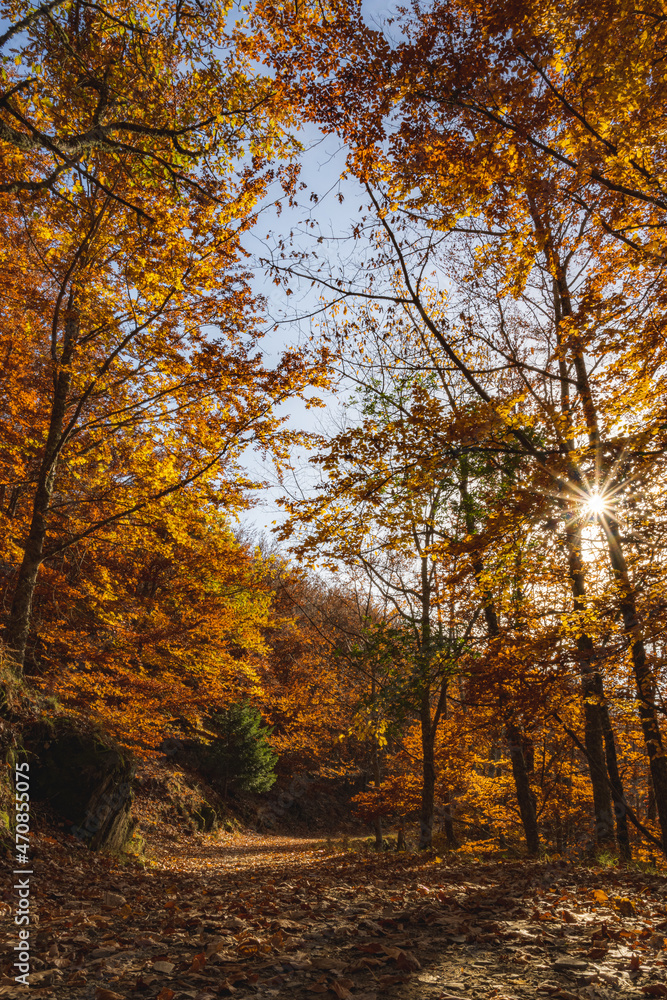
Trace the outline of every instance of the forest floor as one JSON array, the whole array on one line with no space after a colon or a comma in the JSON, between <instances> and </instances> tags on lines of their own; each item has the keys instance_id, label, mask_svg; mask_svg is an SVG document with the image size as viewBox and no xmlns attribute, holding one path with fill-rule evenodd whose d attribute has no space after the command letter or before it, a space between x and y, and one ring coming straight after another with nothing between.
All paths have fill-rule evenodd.
<instances>
[{"instance_id":1,"label":"forest floor","mask_svg":"<svg viewBox=\"0 0 667 1000\"><path fill-rule=\"evenodd\" d=\"M34 837L32 890L31 987L17 986L11 966L13 922L7 918L0 997L41 996L77 1000L154 1000L205 1000L229 995L314 1000L317 995L343 1000L485 998L667 997L667 874L628 869L577 866L564 862L442 859L434 855L354 853L304 839L243 834L197 837L155 844L147 861L121 863L41 834ZM10 917L14 903L11 882L3 878L0 914Z\"/></svg>"}]
</instances>

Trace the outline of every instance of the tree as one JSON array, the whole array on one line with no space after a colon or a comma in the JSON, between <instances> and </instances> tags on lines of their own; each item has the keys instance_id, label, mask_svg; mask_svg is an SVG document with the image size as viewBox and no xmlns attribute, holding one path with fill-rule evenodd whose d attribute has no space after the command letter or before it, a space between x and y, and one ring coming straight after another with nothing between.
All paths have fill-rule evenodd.
<instances>
[{"instance_id":1,"label":"tree","mask_svg":"<svg viewBox=\"0 0 667 1000\"><path fill-rule=\"evenodd\" d=\"M433 750L439 725L446 713L448 682L457 669L457 663L472 640L478 612L470 608L469 582L438 537L445 534L453 549L462 524L449 521L452 497L458 490L449 470L441 462L429 464L422 437L424 388L417 381L394 388L397 402L388 391L368 394L366 413L360 424L335 436L315 459L325 473L315 499L287 504L291 519L279 529L279 537L297 536L294 551L364 571L373 590L393 612L389 620L409 637L409 653L403 640L405 675L391 689L391 702L404 701L421 721L423 771L420 848L431 846L436 776Z\"/></svg>"},{"instance_id":2,"label":"tree","mask_svg":"<svg viewBox=\"0 0 667 1000\"><path fill-rule=\"evenodd\" d=\"M264 561L251 547L238 541L222 515L201 503L201 496L184 491L174 496L152 525L116 525L106 544L66 549L58 560L50 560L40 577L34 603L35 628L39 635L40 675L34 680L59 699L67 711L92 716L138 756L154 755L165 736L181 737L202 728L205 715L242 698L265 699L265 635L273 597Z\"/></svg>"},{"instance_id":3,"label":"tree","mask_svg":"<svg viewBox=\"0 0 667 1000\"><path fill-rule=\"evenodd\" d=\"M247 703L231 704L226 710L209 716L208 723L217 736L209 746L206 754L207 766L214 774L217 781L222 785L225 799L229 790L260 792L268 791L276 781L274 769L278 758L268 742L272 730L263 724L261 713Z\"/></svg>"},{"instance_id":4,"label":"tree","mask_svg":"<svg viewBox=\"0 0 667 1000\"><path fill-rule=\"evenodd\" d=\"M663 451L663 341L655 332L662 324L664 288L648 237L663 226L653 162L643 168L630 148L643 133L658 165L662 149L646 114L656 86L646 57L638 62L638 75L630 84L625 51L610 60L620 71L603 90L607 119L597 133L582 102L600 88L598 55L641 14L604 8L602 21L586 6L573 18L577 28L552 29L532 5L462 3L403 13L401 41L366 25L357 6L341 4L336 19L291 23L287 16L259 29L281 43L272 53L275 66L309 117L348 141L350 169L367 188L370 214L354 228L358 241L370 237L371 255L353 275L325 274L303 261L285 266L293 276L319 279L339 299L380 302L424 340L426 356L460 372L475 399L477 420L497 443L506 434L531 470L531 487L560 510L553 527L568 519L565 533L574 617L588 619L589 604L576 525L587 518L587 504L603 493L600 520L616 596L606 593L620 613L633 666L640 716L667 847L667 768L646 645L660 601L657 590L645 604L631 578L637 535L628 542L620 525L632 492L651 468L654 476ZM593 637L580 627L573 635L584 685L589 752L600 830L610 828L609 790L622 808L624 797L614 765L614 755ZM632 101L624 101L617 134L610 104L627 85L635 88ZM572 103L558 86L566 77ZM572 73L562 53L572 54ZM535 46L546 56L536 63Z\"/></svg>"},{"instance_id":5,"label":"tree","mask_svg":"<svg viewBox=\"0 0 667 1000\"><path fill-rule=\"evenodd\" d=\"M250 73L227 36L228 3L215 1L197 5L149 2L139 5L127 0L98 4L77 0L73 3L47 2L35 7L21 1L4 5L5 30L2 35L4 92L0 98L0 153L4 164L0 192L22 195L50 194L58 200L70 197L76 186L87 183L114 202L131 207L138 220L150 225L160 221L153 213L152 195L170 192L224 206L234 199L229 166L241 154L264 160L274 140L283 138L281 124L269 124L267 113L276 113L278 95L268 78ZM244 179L250 189L257 184L256 162L247 169Z\"/></svg>"},{"instance_id":6,"label":"tree","mask_svg":"<svg viewBox=\"0 0 667 1000\"><path fill-rule=\"evenodd\" d=\"M265 157L288 148L264 82L252 80L214 48L223 42L224 7L149 12L141 23L110 8L86 5L32 12L21 36L23 58L42 67L32 79L6 68L14 93L3 105L4 116L25 123L30 142L5 129L0 142L24 180L9 185L2 208L3 232L0 260L6 285L2 334L7 360L6 399L29 399L30 432L22 441L10 427L17 404L7 403L4 487L12 540L6 561L18 561L5 636L17 667L23 668L30 631L32 601L41 564L87 538L101 538L114 522L152 516L170 495L199 483L209 500L230 513L244 506L249 483L237 460L248 443L280 452L280 419L273 415L274 404L323 376L305 368L298 352L287 352L273 370L262 367L259 348L261 303L251 295L247 274L239 265L242 234L253 224L255 204L269 182ZM19 347L15 328L26 329ZM137 138L129 146L119 135Z\"/></svg>"}]
</instances>

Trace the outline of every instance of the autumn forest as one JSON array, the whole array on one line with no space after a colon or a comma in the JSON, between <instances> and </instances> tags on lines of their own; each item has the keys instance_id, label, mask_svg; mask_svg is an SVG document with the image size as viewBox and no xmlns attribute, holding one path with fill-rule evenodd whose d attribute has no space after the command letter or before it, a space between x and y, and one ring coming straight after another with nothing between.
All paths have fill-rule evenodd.
<instances>
[{"instance_id":1,"label":"autumn forest","mask_svg":"<svg viewBox=\"0 0 667 1000\"><path fill-rule=\"evenodd\" d=\"M658 0L416 0L395 10L349 0L257 0L239 8L224 0L12 0L3 6L0 114L0 636L2 781L0 838L10 860L15 853L14 768L30 760L35 836L52 849L151 868L151 828L159 843L162 805L178 785L191 799L199 846L230 838L315 837L351 865L414 865L429 894L428 865L497 865L535 872L546 864L663 879L667 853L667 10ZM337 177L326 201L317 194L308 157L320 141L336 146ZM75 971L70 996L126 996ZM252 527L270 484L279 508L267 532ZM335 971L319 991L354 998L354 983ZM394 983L403 989L416 968L401 942ZM667 997L658 964L642 995ZM208 996L164 982L159 998ZM85 793L53 784L69 768ZM256 971L223 981L255 991ZM637 989L638 961L620 987ZM590 890L608 899L605 879ZM548 995L572 997L560 983Z\"/></svg>"}]
</instances>

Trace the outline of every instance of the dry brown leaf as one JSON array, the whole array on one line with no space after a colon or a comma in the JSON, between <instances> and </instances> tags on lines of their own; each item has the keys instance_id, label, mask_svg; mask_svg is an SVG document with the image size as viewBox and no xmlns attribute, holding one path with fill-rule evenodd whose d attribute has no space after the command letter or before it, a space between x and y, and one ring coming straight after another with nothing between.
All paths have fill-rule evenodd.
<instances>
[{"instance_id":1,"label":"dry brown leaf","mask_svg":"<svg viewBox=\"0 0 667 1000\"><path fill-rule=\"evenodd\" d=\"M125 1000L125 997L117 993L97 985L95 992L95 1000Z\"/></svg>"},{"instance_id":2,"label":"dry brown leaf","mask_svg":"<svg viewBox=\"0 0 667 1000\"><path fill-rule=\"evenodd\" d=\"M333 958L321 957L312 959L312 967L321 970L339 972L345 967L345 963Z\"/></svg>"},{"instance_id":3,"label":"dry brown leaf","mask_svg":"<svg viewBox=\"0 0 667 1000\"><path fill-rule=\"evenodd\" d=\"M189 972L199 973L204 967L206 963L206 957L204 952L195 955L192 961Z\"/></svg>"},{"instance_id":4,"label":"dry brown leaf","mask_svg":"<svg viewBox=\"0 0 667 1000\"><path fill-rule=\"evenodd\" d=\"M645 996L661 998L667 998L667 986L661 983L654 983L652 984L647 984L641 987L641 989Z\"/></svg>"},{"instance_id":5,"label":"dry brown leaf","mask_svg":"<svg viewBox=\"0 0 667 1000\"><path fill-rule=\"evenodd\" d=\"M401 955L401 951L397 947L387 946L383 946L382 950L387 957L394 961L398 960L399 956Z\"/></svg>"},{"instance_id":6,"label":"dry brown leaf","mask_svg":"<svg viewBox=\"0 0 667 1000\"><path fill-rule=\"evenodd\" d=\"M157 1000L173 1000L175 994L174 990L167 987L164 987L157 996Z\"/></svg>"},{"instance_id":7,"label":"dry brown leaf","mask_svg":"<svg viewBox=\"0 0 667 1000\"><path fill-rule=\"evenodd\" d=\"M421 965L415 955L410 952L405 952L401 951L396 963L399 968L405 971L413 972L421 969Z\"/></svg>"},{"instance_id":8,"label":"dry brown leaf","mask_svg":"<svg viewBox=\"0 0 667 1000\"><path fill-rule=\"evenodd\" d=\"M67 985L72 986L82 986L87 984L87 979L85 975L80 971L76 971L69 976L67 980Z\"/></svg>"},{"instance_id":9,"label":"dry brown leaf","mask_svg":"<svg viewBox=\"0 0 667 1000\"><path fill-rule=\"evenodd\" d=\"M348 989L339 981L334 980L330 985L330 989L338 996L339 1000L351 1000L352 995Z\"/></svg>"}]
</instances>

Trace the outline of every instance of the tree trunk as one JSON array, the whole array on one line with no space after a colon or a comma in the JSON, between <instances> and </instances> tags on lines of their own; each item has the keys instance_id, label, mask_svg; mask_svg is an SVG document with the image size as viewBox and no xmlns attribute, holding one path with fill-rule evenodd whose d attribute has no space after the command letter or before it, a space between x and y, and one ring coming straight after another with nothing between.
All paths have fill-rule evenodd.
<instances>
[{"instance_id":1,"label":"tree trunk","mask_svg":"<svg viewBox=\"0 0 667 1000\"><path fill-rule=\"evenodd\" d=\"M381 776L377 740L374 738L373 743L372 757L374 784L376 789L379 791L381 784ZM375 840L375 849L380 852L383 848L383 839L382 820L379 811L374 818Z\"/></svg>"},{"instance_id":2,"label":"tree trunk","mask_svg":"<svg viewBox=\"0 0 667 1000\"><path fill-rule=\"evenodd\" d=\"M595 818L595 841L600 848L613 848L614 832L611 797L607 780L607 766L603 722L603 709L599 702L600 696L598 692L601 685L601 679L599 674L591 672L582 674L582 691L584 700L585 737L584 742L586 747L593 798Z\"/></svg>"},{"instance_id":3,"label":"tree trunk","mask_svg":"<svg viewBox=\"0 0 667 1000\"><path fill-rule=\"evenodd\" d=\"M452 802L452 797L451 792L447 790L444 803L444 809L443 826L448 848L454 850L458 848L459 844L454 831L453 820L451 808Z\"/></svg>"},{"instance_id":4,"label":"tree trunk","mask_svg":"<svg viewBox=\"0 0 667 1000\"><path fill-rule=\"evenodd\" d=\"M397 835L397 839L396 850L401 851L406 849L405 832L404 821L401 817L399 823Z\"/></svg>"},{"instance_id":5,"label":"tree trunk","mask_svg":"<svg viewBox=\"0 0 667 1000\"><path fill-rule=\"evenodd\" d=\"M423 779L420 815L419 850L430 849L432 842L433 821L435 790L434 735L431 722L429 698L428 693L423 696L421 712L421 730L423 761Z\"/></svg>"},{"instance_id":6,"label":"tree trunk","mask_svg":"<svg viewBox=\"0 0 667 1000\"><path fill-rule=\"evenodd\" d=\"M618 525L608 514L600 518L607 538L610 561L620 593L620 609L626 634L635 638L631 645L631 655L638 696L640 718L649 761L661 834L663 851L667 856L667 760L654 700L654 681L646 659L646 652L637 610L634 590L631 583L619 536Z\"/></svg>"},{"instance_id":7,"label":"tree trunk","mask_svg":"<svg viewBox=\"0 0 667 1000\"><path fill-rule=\"evenodd\" d=\"M651 774L649 770L648 779L647 811L646 816L648 821L654 822L656 818L656 805L655 796Z\"/></svg>"},{"instance_id":8,"label":"tree trunk","mask_svg":"<svg viewBox=\"0 0 667 1000\"><path fill-rule=\"evenodd\" d=\"M70 365L73 348L78 330L78 314L72 310L66 320L63 348L58 369L54 379L54 391L47 439L38 475L30 527L19 572L6 631L6 642L15 666L19 671L23 671L31 621L32 605L39 569L44 557L44 545L48 524L48 512L54 485L56 472L62 446L63 429L71 381Z\"/></svg>"},{"instance_id":9,"label":"tree trunk","mask_svg":"<svg viewBox=\"0 0 667 1000\"><path fill-rule=\"evenodd\" d=\"M539 847L539 833L533 794L530 788L529 776L522 744L522 735L518 726L511 722L505 726L505 731L509 744L510 754L518 804L525 835L527 851L530 856L537 854Z\"/></svg>"},{"instance_id":10,"label":"tree trunk","mask_svg":"<svg viewBox=\"0 0 667 1000\"><path fill-rule=\"evenodd\" d=\"M609 776L616 823L616 836L620 854L623 859L627 861L631 859L632 855L627 818L627 813L623 786L618 765L618 760L615 739L608 708L605 703L602 712L602 721L607 769Z\"/></svg>"},{"instance_id":11,"label":"tree trunk","mask_svg":"<svg viewBox=\"0 0 667 1000\"><path fill-rule=\"evenodd\" d=\"M588 635L582 634L576 640L577 655L581 680L584 712L585 742L589 772L593 795L595 823L595 841L598 846L609 848L613 846L614 833L611 800L608 784L603 725L603 688L601 675L590 665L594 655L594 643ZM586 607L584 570L581 558L581 529L570 522L566 530L570 582L575 612L584 612Z\"/></svg>"}]
</instances>

